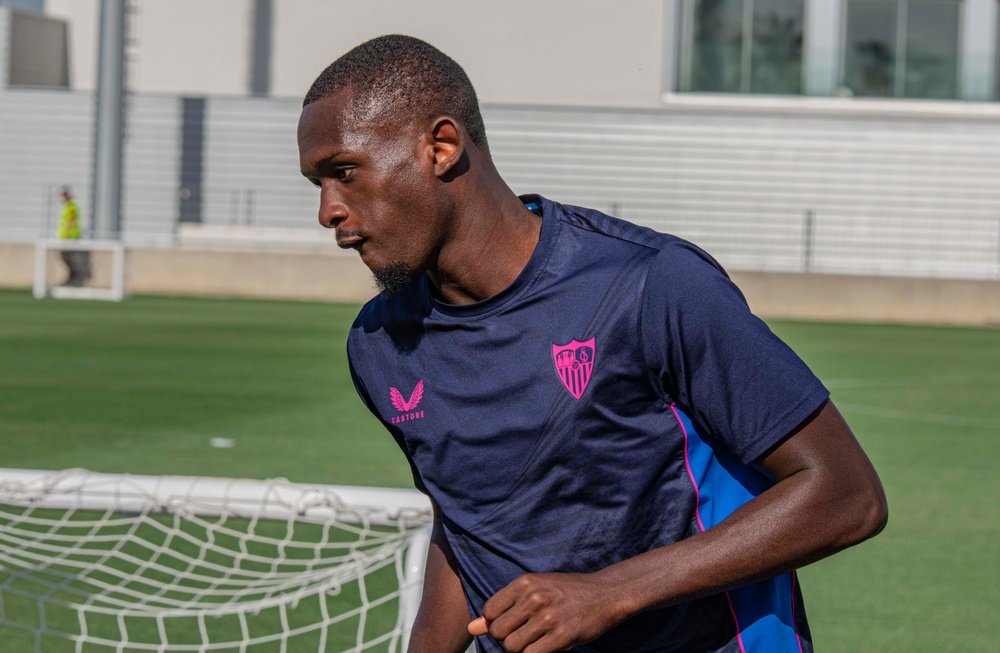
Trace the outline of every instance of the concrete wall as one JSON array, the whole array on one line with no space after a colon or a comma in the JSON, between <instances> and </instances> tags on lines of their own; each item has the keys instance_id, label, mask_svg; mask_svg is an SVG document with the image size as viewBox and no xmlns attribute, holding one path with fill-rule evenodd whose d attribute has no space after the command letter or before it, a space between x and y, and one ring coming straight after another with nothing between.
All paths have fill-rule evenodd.
<instances>
[{"instance_id":1,"label":"concrete wall","mask_svg":"<svg viewBox=\"0 0 1000 653\"><path fill-rule=\"evenodd\" d=\"M326 252L313 247L306 252L267 252L248 245L241 251L224 251L208 248L136 248L127 250L127 287L132 294L151 294L265 298L339 302L363 302L375 294L368 271L355 254L326 246ZM766 317L812 320L979 325L1000 325L1000 281L978 281L855 276L845 275L745 272L732 275L756 314ZM0 287L27 288L32 284L34 247L22 244L0 244ZM94 258L95 277L93 285L109 284L107 257L99 256ZM59 283L66 273L54 252L48 263L49 283Z\"/></svg>"},{"instance_id":2,"label":"concrete wall","mask_svg":"<svg viewBox=\"0 0 1000 653\"><path fill-rule=\"evenodd\" d=\"M358 302L374 296L375 290L368 271L353 252L344 252L329 244L324 252L312 248L308 253L284 251L261 252L249 247L236 251L221 251L211 248L130 248L126 250L126 288L132 294L147 294L284 299L341 302ZM0 242L0 287L29 288L33 282L34 246ZM94 277L90 285L97 287L110 285L110 260L108 254L98 253L92 259ZM47 265L49 285L57 285L66 278L66 270L56 252L50 252Z\"/></svg>"},{"instance_id":3,"label":"concrete wall","mask_svg":"<svg viewBox=\"0 0 1000 653\"><path fill-rule=\"evenodd\" d=\"M821 274L771 273L764 272L738 272L731 275L744 292L753 311L764 317L811 320L976 325L1000 325L1000 281L930 279Z\"/></svg>"}]
</instances>

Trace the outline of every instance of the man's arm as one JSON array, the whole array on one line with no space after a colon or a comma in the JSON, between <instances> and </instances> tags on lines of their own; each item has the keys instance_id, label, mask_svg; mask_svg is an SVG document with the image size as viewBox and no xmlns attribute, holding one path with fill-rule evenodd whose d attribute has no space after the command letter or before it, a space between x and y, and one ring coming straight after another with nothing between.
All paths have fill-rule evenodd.
<instances>
[{"instance_id":1,"label":"man's arm","mask_svg":"<svg viewBox=\"0 0 1000 653\"><path fill-rule=\"evenodd\" d=\"M876 472L836 408L828 401L799 431L762 456L758 462L776 481L775 485L715 527L684 540L631 558L592 574L529 574L519 577L491 598L484 607L483 616L469 624L471 634L488 634L503 642L505 650L539 653L558 651L590 641L629 617L645 610L684 602L787 572L870 538L884 527L887 517L887 503Z\"/></svg>"},{"instance_id":2,"label":"man's arm","mask_svg":"<svg viewBox=\"0 0 1000 653\"><path fill-rule=\"evenodd\" d=\"M437 505L435 503L433 530L426 563L423 592L419 609L411 634L408 653L462 653L467 649L470 639L467 629L469 614L463 590L455 568L454 556L444 534Z\"/></svg>"}]
</instances>

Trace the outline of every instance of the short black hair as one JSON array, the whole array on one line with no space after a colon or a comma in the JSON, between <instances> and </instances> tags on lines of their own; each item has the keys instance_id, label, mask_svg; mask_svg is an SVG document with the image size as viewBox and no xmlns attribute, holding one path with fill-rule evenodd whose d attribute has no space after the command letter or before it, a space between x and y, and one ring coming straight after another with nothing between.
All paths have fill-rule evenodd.
<instances>
[{"instance_id":1,"label":"short black hair","mask_svg":"<svg viewBox=\"0 0 1000 653\"><path fill-rule=\"evenodd\" d=\"M355 47L328 66L316 79L304 98L303 107L345 88L352 88L354 95L354 107L361 117L384 115L397 119L451 115L461 122L476 145L488 151L488 144L475 90L464 70L455 61L433 46L419 39L404 35L387 35L372 39Z\"/></svg>"}]
</instances>

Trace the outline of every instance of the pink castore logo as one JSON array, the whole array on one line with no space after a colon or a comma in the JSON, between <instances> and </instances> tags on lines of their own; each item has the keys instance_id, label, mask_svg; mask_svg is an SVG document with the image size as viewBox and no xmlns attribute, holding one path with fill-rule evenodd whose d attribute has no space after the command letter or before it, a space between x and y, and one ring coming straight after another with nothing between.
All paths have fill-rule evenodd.
<instances>
[{"instance_id":1,"label":"pink castore logo","mask_svg":"<svg viewBox=\"0 0 1000 653\"><path fill-rule=\"evenodd\" d=\"M402 414L392 418L390 422L394 424L398 423L418 419L424 418L424 411L414 411L422 401L424 392L424 381L421 379L414 388L408 400L404 398L403 394L395 387L390 386L389 390L390 394L390 400L395 409Z\"/></svg>"},{"instance_id":2,"label":"pink castore logo","mask_svg":"<svg viewBox=\"0 0 1000 653\"><path fill-rule=\"evenodd\" d=\"M410 396L409 400L406 400L400 391L394 387L390 387L390 397L392 405L400 412L407 412L416 408L420 403L423 397L424 389L424 383L422 378L417 384Z\"/></svg>"},{"instance_id":3,"label":"pink castore logo","mask_svg":"<svg viewBox=\"0 0 1000 653\"><path fill-rule=\"evenodd\" d=\"M583 342L574 340L565 345L552 344L552 352L556 370L564 386L575 399L579 400L586 389L592 374L596 354L595 343L595 337Z\"/></svg>"}]
</instances>

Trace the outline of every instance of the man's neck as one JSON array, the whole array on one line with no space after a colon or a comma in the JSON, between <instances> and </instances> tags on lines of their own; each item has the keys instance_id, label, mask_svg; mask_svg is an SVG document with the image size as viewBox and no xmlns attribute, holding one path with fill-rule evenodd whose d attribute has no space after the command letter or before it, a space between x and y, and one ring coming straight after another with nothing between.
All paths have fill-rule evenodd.
<instances>
[{"instance_id":1,"label":"man's neck","mask_svg":"<svg viewBox=\"0 0 1000 653\"><path fill-rule=\"evenodd\" d=\"M461 203L454 222L454 234L439 252L436 268L427 273L443 301L452 304L468 304L484 300L500 292L512 283L526 266L538 242L541 228L541 218L527 209L521 201L503 182L494 188L486 188Z\"/></svg>"}]
</instances>

